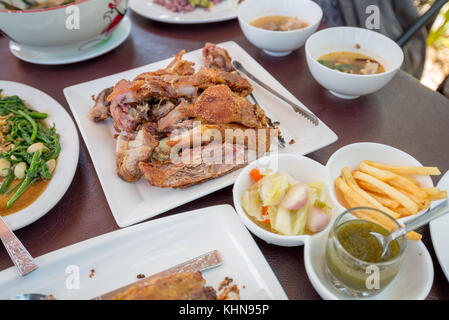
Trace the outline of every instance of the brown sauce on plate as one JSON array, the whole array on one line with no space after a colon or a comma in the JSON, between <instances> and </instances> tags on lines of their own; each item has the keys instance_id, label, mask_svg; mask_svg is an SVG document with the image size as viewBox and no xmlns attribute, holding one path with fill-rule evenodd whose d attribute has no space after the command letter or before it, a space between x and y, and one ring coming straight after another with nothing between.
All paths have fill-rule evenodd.
<instances>
[{"instance_id":1,"label":"brown sauce on plate","mask_svg":"<svg viewBox=\"0 0 449 320\"><path fill-rule=\"evenodd\" d=\"M39 180L32 183L10 208L6 208L6 205L9 199L13 196L15 192L13 192L8 195L0 194L0 215L5 216L19 211L27 207L32 203L44 192L50 181L51 180ZM17 183L21 183L21 180L14 180L11 184L9 188L14 187ZM2 184L3 179L0 182Z\"/></svg>"}]
</instances>

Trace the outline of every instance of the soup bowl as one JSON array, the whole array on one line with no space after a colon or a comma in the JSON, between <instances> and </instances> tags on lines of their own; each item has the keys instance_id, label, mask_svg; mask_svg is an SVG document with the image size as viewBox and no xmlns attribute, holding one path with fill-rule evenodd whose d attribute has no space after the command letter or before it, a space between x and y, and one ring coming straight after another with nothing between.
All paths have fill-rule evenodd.
<instances>
[{"instance_id":1,"label":"soup bowl","mask_svg":"<svg viewBox=\"0 0 449 320\"><path fill-rule=\"evenodd\" d=\"M403 62L404 56L400 47L391 39L377 32L361 28L349 27L336 27L319 31L310 37L307 41L305 47L307 63L310 71L317 82L327 89L334 95L340 98L347 99L354 99L360 96L370 94L379 90L387 84L394 76L400 68ZM333 52L353 52L362 54L378 61L385 68L385 72L381 73L368 75L350 74L331 69L318 62L318 59L324 55Z\"/></svg>"},{"instance_id":2,"label":"soup bowl","mask_svg":"<svg viewBox=\"0 0 449 320\"><path fill-rule=\"evenodd\" d=\"M126 12L128 0L81 0L62 6L42 9L18 11L10 10L0 10L0 31L8 38L16 43L30 48L36 50L48 50L52 48L58 48L76 44L80 47L95 39L110 35L120 23Z\"/></svg>"},{"instance_id":3,"label":"soup bowl","mask_svg":"<svg viewBox=\"0 0 449 320\"><path fill-rule=\"evenodd\" d=\"M238 14L238 19L242 30L244 34L251 43L257 47L263 49L265 53L274 56L285 56L304 45L308 37L316 31L322 18L323 13L319 5L312 1L308 0L246 0L239 5ZM279 16L287 16L296 17L300 20L306 22L308 26L304 28L290 31L275 31L267 30L253 26L251 22L259 18L272 15Z\"/></svg>"}]
</instances>

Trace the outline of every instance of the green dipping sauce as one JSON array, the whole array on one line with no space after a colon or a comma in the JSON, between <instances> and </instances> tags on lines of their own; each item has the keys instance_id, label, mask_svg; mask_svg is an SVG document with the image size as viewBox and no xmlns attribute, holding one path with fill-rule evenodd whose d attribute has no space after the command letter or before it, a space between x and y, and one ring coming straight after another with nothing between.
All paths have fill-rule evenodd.
<instances>
[{"instance_id":1,"label":"green dipping sauce","mask_svg":"<svg viewBox=\"0 0 449 320\"><path fill-rule=\"evenodd\" d=\"M343 223L336 228L336 235L337 239L346 251L353 256L362 261L375 263L388 261L393 259L399 255L401 250L399 243L395 240L390 243L390 252L391 253L382 258L382 246L374 236L369 233L374 232L387 236L390 234L385 228L372 222L364 220L355 219Z\"/></svg>"}]
</instances>

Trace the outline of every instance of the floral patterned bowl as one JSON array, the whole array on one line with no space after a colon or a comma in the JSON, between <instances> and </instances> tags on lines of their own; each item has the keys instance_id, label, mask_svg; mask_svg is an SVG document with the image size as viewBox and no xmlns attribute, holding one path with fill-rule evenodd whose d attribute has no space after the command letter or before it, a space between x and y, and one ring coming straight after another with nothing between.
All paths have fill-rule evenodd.
<instances>
[{"instance_id":1,"label":"floral patterned bowl","mask_svg":"<svg viewBox=\"0 0 449 320\"><path fill-rule=\"evenodd\" d=\"M31 48L40 49L51 47L60 47L77 44L83 46L94 40L103 38L111 34L122 20L127 10L128 0L81 0L62 6L43 9L20 11L0 10L0 32L14 42Z\"/></svg>"}]
</instances>

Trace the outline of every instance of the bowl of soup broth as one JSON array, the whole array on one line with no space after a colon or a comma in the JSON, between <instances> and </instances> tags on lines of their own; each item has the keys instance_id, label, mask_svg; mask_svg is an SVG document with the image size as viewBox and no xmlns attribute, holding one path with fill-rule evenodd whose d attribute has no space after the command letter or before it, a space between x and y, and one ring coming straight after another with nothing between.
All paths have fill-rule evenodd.
<instances>
[{"instance_id":1,"label":"bowl of soup broth","mask_svg":"<svg viewBox=\"0 0 449 320\"><path fill-rule=\"evenodd\" d=\"M345 99L353 99L376 92L385 86L394 76L402 65L404 56L400 47L391 39L377 32L361 28L347 27L336 27L322 30L314 34L307 40L305 48L308 67L315 80L337 97Z\"/></svg>"},{"instance_id":2,"label":"bowl of soup broth","mask_svg":"<svg viewBox=\"0 0 449 320\"><path fill-rule=\"evenodd\" d=\"M96 38L109 35L120 23L126 12L128 0L12 0L2 0L0 10L0 32L16 43L37 50L49 50L53 47L57 48L79 44L78 47Z\"/></svg>"},{"instance_id":3,"label":"bowl of soup broth","mask_svg":"<svg viewBox=\"0 0 449 320\"><path fill-rule=\"evenodd\" d=\"M303 46L308 37L315 32L318 27L323 15L321 7L311 0L246 0L239 5L238 13L238 17L240 25L244 34L251 43L257 47L261 48L266 53L273 56L284 56Z\"/></svg>"}]
</instances>

